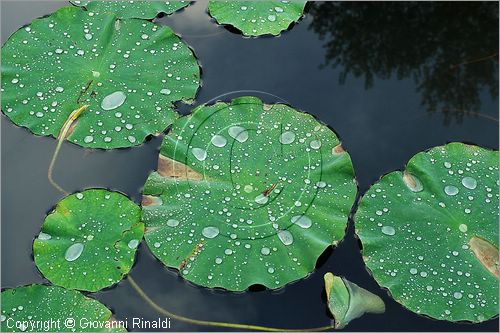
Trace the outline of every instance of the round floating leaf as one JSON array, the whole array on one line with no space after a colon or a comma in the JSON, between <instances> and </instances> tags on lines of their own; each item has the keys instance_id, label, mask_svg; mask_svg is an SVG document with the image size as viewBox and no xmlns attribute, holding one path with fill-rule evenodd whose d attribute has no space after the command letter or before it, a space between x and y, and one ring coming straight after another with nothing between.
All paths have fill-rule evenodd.
<instances>
[{"instance_id":1,"label":"round floating leaf","mask_svg":"<svg viewBox=\"0 0 500 333\"><path fill-rule=\"evenodd\" d=\"M351 282L344 278L335 276L331 273L324 274L325 287L329 309L335 320L335 329L340 329L345 327L351 321L362 316L364 313L375 313L379 314L385 312L385 304L381 298L354 283Z\"/></svg>"},{"instance_id":2,"label":"round floating leaf","mask_svg":"<svg viewBox=\"0 0 500 333\"><path fill-rule=\"evenodd\" d=\"M343 238L349 213L355 198L357 190L350 156L342 148L336 134L309 115L282 104L267 105L255 97L240 97L230 104L222 103L198 107L191 116L180 118L162 144L157 171L152 173L145 184L143 202L143 219L146 225L145 239L153 254L167 266L177 268L183 277L201 286L225 288L229 290L244 290L254 284L277 288L307 275L313 270L317 259L325 249Z\"/></svg>"},{"instance_id":3,"label":"round floating leaf","mask_svg":"<svg viewBox=\"0 0 500 333\"><path fill-rule=\"evenodd\" d=\"M278 35L282 31L288 29L291 24L299 20L302 16L306 1L299 1L209 1L208 7L210 15L220 24L227 24L239 29L245 36L258 36L267 34Z\"/></svg>"},{"instance_id":4,"label":"round floating leaf","mask_svg":"<svg viewBox=\"0 0 500 333\"><path fill-rule=\"evenodd\" d=\"M369 189L362 199L356 217L356 230L362 242L365 262L380 285L388 289L396 300L412 311L438 319L453 321L463 321L480 322L498 315L498 207L499 203L498 174L499 152L460 143L451 143L415 155L408 163L404 172L396 171L386 175Z\"/></svg>"},{"instance_id":5,"label":"round floating leaf","mask_svg":"<svg viewBox=\"0 0 500 333\"><path fill-rule=\"evenodd\" d=\"M67 196L57 204L54 211L46 217L41 232L35 240L33 246L35 263L43 275L54 284L69 288L90 291L96 291L119 282L132 267L136 250L143 236L144 226L140 219L140 208L125 196L119 193L100 189L92 189Z\"/></svg>"},{"instance_id":6,"label":"round floating leaf","mask_svg":"<svg viewBox=\"0 0 500 333\"><path fill-rule=\"evenodd\" d=\"M70 1L75 5L85 7L89 12L100 13L107 12L114 13L121 18L132 18L153 19L160 13L171 14L180 9L188 5L190 1L115 1L111 0L105 1Z\"/></svg>"},{"instance_id":7,"label":"round floating leaf","mask_svg":"<svg viewBox=\"0 0 500 333\"><path fill-rule=\"evenodd\" d=\"M2 310L0 316L2 332L76 332L93 332L126 331L123 324L113 319L111 311L98 301L87 297L77 291L54 286L38 285L31 285L11 289L7 289L1 292L1 306Z\"/></svg>"},{"instance_id":8,"label":"round floating leaf","mask_svg":"<svg viewBox=\"0 0 500 333\"><path fill-rule=\"evenodd\" d=\"M11 36L2 49L2 110L15 124L29 128L34 134L57 137L72 111L84 105L90 105L77 119L68 136L68 140L84 147L109 149L139 145L147 135L161 133L177 116L173 103L181 100L188 101L195 96L199 83L199 67L191 50L168 27L141 20L117 20L114 15L89 13L76 7L64 7L50 16L35 20L28 26L19 30Z\"/></svg>"}]
</instances>

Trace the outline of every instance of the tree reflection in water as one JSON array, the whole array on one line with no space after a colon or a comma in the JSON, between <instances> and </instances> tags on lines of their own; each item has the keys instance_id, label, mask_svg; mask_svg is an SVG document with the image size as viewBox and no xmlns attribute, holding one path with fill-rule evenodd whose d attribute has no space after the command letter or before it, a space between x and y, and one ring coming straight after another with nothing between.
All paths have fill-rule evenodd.
<instances>
[{"instance_id":1,"label":"tree reflection in water","mask_svg":"<svg viewBox=\"0 0 500 333\"><path fill-rule=\"evenodd\" d=\"M307 10L313 18L310 27L325 41L326 57L325 65L341 68L340 80L343 84L348 76L364 77L366 88L373 86L374 78L387 79L394 75L399 79L411 77L415 80L418 90L422 97L422 104L429 112L442 111L445 115L445 122L449 122L453 118L460 122L466 114L480 115L481 95L488 90L493 99L498 97L498 42L499 38L498 13L498 2L464 2L460 3L446 2L312 2Z\"/></svg>"}]
</instances>

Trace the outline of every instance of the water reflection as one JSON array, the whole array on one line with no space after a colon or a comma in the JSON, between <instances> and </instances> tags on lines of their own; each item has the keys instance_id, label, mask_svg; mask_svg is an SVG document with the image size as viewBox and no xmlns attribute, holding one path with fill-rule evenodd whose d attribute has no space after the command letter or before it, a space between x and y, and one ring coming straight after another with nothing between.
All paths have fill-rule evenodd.
<instances>
[{"instance_id":1,"label":"water reflection","mask_svg":"<svg viewBox=\"0 0 500 333\"><path fill-rule=\"evenodd\" d=\"M469 2L461 3L439 2L385 2L381 3L361 2L313 2L308 9L313 19L309 28L316 32L325 43L326 59L324 66L329 66L341 68L340 83L344 83L349 76L364 77L366 89L371 87L375 78L385 79L394 76L400 79L412 77L422 98L422 104L429 112L442 111L445 115L445 122L455 119L460 122L465 114L479 114L483 94L490 94L492 98L498 98L498 2Z\"/></svg>"}]
</instances>

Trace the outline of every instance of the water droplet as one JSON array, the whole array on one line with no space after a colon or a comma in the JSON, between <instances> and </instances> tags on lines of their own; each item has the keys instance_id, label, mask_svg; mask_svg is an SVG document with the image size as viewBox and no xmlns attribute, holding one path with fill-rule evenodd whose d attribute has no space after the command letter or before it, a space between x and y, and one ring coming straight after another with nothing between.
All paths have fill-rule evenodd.
<instances>
[{"instance_id":1,"label":"water droplet","mask_svg":"<svg viewBox=\"0 0 500 333\"><path fill-rule=\"evenodd\" d=\"M304 215L297 215L299 216L294 216L291 218L291 222L295 224L296 224L302 228L306 229L311 227L312 223L311 219L308 217Z\"/></svg>"},{"instance_id":2,"label":"water droplet","mask_svg":"<svg viewBox=\"0 0 500 333\"><path fill-rule=\"evenodd\" d=\"M448 195L453 196L457 194L458 194L459 191L457 187L450 185L449 185L444 188L444 192Z\"/></svg>"},{"instance_id":3,"label":"water droplet","mask_svg":"<svg viewBox=\"0 0 500 333\"><path fill-rule=\"evenodd\" d=\"M269 200L268 197L262 194L260 194L255 198L255 202L264 205L262 204L266 204L268 201Z\"/></svg>"},{"instance_id":4,"label":"water droplet","mask_svg":"<svg viewBox=\"0 0 500 333\"><path fill-rule=\"evenodd\" d=\"M92 73L93 77L98 78L100 77L100 72L96 71L92 71Z\"/></svg>"},{"instance_id":5,"label":"water droplet","mask_svg":"<svg viewBox=\"0 0 500 333\"><path fill-rule=\"evenodd\" d=\"M249 136L247 131L245 128L238 126L233 126L228 129L228 131L229 135L236 140L241 143L247 141Z\"/></svg>"},{"instance_id":6,"label":"water droplet","mask_svg":"<svg viewBox=\"0 0 500 333\"><path fill-rule=\"evenodd\" d=\"M87 40L91 40L93 38L92 34L87 33L87 34L84 35L85 39Z\"/></svg>"},{"instance_id":7,"label":"water droplet","mask_svg":"<svg viewBox=\"0 0 500 333\"><path fill-rule=\"evenodd\" d=\"M466 224L460 224L459 226L459 230L464 233L467 232L468 228Z\"/></svg>"},{"instance_id":8,"label":"water droplet","mask_svg":"<svg viewBox=\"0 0 500 333\"><path fill-rule=\"evenodd\" d=\"M412 275L416 275L418 272L419 271L415 268L411 268L410 271L410 272Z\"/></svg>"},{"instance_id":9,"label":"water droplet","mask_svg":"<svg viewBox=\"0 0 500 333\"><path fill-rule=\"evenodd\" d=\"M133 136L128 136L127 138L131 143L135 143L136 142L136 138Z\"/></svg>"},{"instance_id":10,"label":"water droplet","mask_svg":"<svg viewBox=\"0 0 500 333\"><path fill-rule=\"evenodd\" d=\"M179 221L173 219L169 219L167 222L167 224L168 226L173 228L178 226L179 225Z\"/></svg>"},{"instance_id":11,"label":"water droplet","mask_svg":"<svg viewBox=\"0 0 500 333\"><path fill-rule=\"evenodd\" d=\"M11 82L14 84L17 84L19 81L19 79L15 78L14 79L13 78Z\"/></svg>"},{"instance_id":12,"label":"water droplet","mask_svg":"<svg viewBox=\"0 0 500 333\"><path fill-rule=\"evenodd\" d=\"M450 167L451 169L451 163L449 162L444 162L444 166L449 169Z\"/></svg>"},{"instance_id":13,"label":"water droplet","mask_svg":"<svg viewBox=\"0 0 500 333\"><path fill-rule=\"evenodd\" d=\"M269 272L267 273L273 274L275 272L274 268L270 267L269 267L267 271Z\"/></svg>"},{"instance_id":14,"label":"water droplet","mask_svg":"<svg viewBox=\"0 0 500 333\"><path fill-rule=\"evenodd\" d=\"M276 21L276 16L274 15L269 15L268 18L269 21L272 22Z\"/></svg>"},{"instance_id":15,"label":"water droplet","mask_svg":"<svg viewBox=\"0 0 500 333\"><path fill-rule=\"evenodd\" d=\"M261 250L261 254L263 255L267 255L266 256L270 254L270 249L266 247L263 247Z\"/></svg>"},{"instance_id":16,"label":"water droplet","mask_svg":"<svg viewBox=\"0 0 500 333\"><path fill-rule=\"evenodd\" d=\"M216 264L221 264L222 263L222 259L220 258L216 258L215 261Z\"/></svg>"},{"instance_id":17,"label":"water droplet","mask_svg":"<svg viewBox=\"0 0 500 333\"><path fill-rule=\"evenodd\" d=\"M3 322L6 320L6 316L4 315L0 315L0 321Z\"/></svg>"},{"instance_id":18,"label":"water droplet","mask_svg":"<svg viewBox=\"0 0 500 333\"><path fill-rule=\"evenodd\" d=\"M427 292L428 291L432 291L433 289L433 287L429 285L427 286L426 287Z\"/></svg>"},{"instance_id":19,"label":"water droplet","mask_svg":"<svg viewBox=\"0 0 500 333\"><path fill-rule=\"evenodd\" d=\"M316 183L316 186L319 188L323 188L327 186L326 182L322 181L320 181Z\"/></svg>"},{"instance_id":20,"label":"water droplet","mask_svg":"<svg viewBox=\"0 0 500 333\"><path fill-rule=\"evenodd\" d=\"M84 195L81 193L76 193L76 198L80 200L84 198Z\"/></svg>"},{"instance_id":21,"label":"water droplet","mask_svg":"<svg viewBox=\"0 0 500 333\"><path fill-rule=\"evenodd\" d=\"M77 260L83 252L84 246L82 243L76 243L68 247L68 248L65 253L65 258L66 260L71 262Z\"/></svg>"},{"instance_id":22,"label":"water droplet","mask_svg":"<svg viewBox=\"0 0 500 333\"><path fill-rule=\"evenodd\" d=\"M464 177L462 180L462 182L463 186L469 189L474 190L477 186L477 182L474 178L470 177Z\"/></svg>"},{"instance_id":23,"label":"water droplet","mask_svg":"<svg viewBox=\"0 0 500 333\"><path fill-rule=\"evenodd\" d=\"M226 138L220 135L214 135L211 140L211 143L215 146L221 148L219 147L224 147L227 143L227 142Z\"/></svg>"},{"instance_id":24,"label":"water droplet","mask_svg":"<svg viewBox=\"0 0 500 333\"><path fill-rule=\"evenodd\" d=\"M192 153L195 157L196 159L200 161L204 161L207 157L207 153L204 149L198 148L192 148Z\"/></svg>"},{"instance_id":25,"label":"water droplet","mask_svg":"<svg viewBox=\"0 0 500 333\"><path fill-rule=\"evenodd\" d=\"M293 237L291 233L289 231L285 230L281 230L278 232L278 236L280 240L283 244L287 246L292 244L293 242Z\"/></svg>"},{"instance_id":26,"label":"water droplet","mask_svg":"<svg viewBox=\"0 0 500 333\"><path fill-rule=\"evenodd\" d=\"M282 133L279 139L280 143L283 144L291 144L295 139L295 134L292 132L288 131L283 133Z\"/></svg>"},{"instance_id":27,"label":"water droplet","mask_svg":"<svg viewBox=\"0 0 500 333\"><path fill-rule=\"evenodd\" d=\"M94 139L93 136L85 136L84 141L85 143L89 143L93 142Z\"/></svg>"},{"instance_id":28,"label":"water droplet","mask_svg":"<svg viewBox=\"0 0 500 333\"><path fill-rule=\"evenodd\" d=\"M55 91L60 93L64 91L64 88L62 87L57 87L56 86Z\"/></svg>"},{"instance_id":29,"label":"water droplet","mask_svg":"<svg viewBox=\"0 0 500 333\"><path fill-rule=\"evenodd\" d=\"M217 237L219 234L219 230L217 227L209 226L210 227L205 227L202 231L202 235L207 238L211 239Z\"/></svg>"},{"instance_id":30,"label":"water droplet","mask_svg":"<svg viewBox=\"0 0 500 333\"><path fill-rule=\"evenodd\" d=\"M310 142L310 146L311 148L316 150L320 149L321 145L321 141L317 140L314 140Z\"/></svg>"},{"instance_id":31,"label":"water droplet","mask_svg":"<svg viewBox=\"0 0 500 333\"><path fill-rule=\"evenodd\" d=\"M38 236L38 240L49 240L51 239L51 235L41 232L40 232Z\"/></svg>"},{"instance_id":32,"label":"water droplet","mask_svg":"<svg viewBox=\"0 0 500 333\"><path fill-rule=\"evenodd\" d=\"M137 248L139 244L139 240L135 239L133 239L129 241L128 246L131 249L135 249Z\"/></svg>"},{"instance_id":33,"label":"water droplet","mask_svg":"<svg viewBox=\"0 0 500 333\"><path fill-rule=\"evenodd\" d=\"M461 299L463 297L462 293L458 292L454 292L453 296L454 296L455 299Z\"/></svg>"},{"instance_id":34,"label":"water droplet","mask_svg":"<svg viewBox=\"0 0 500 333\"><path fill-rule=\"evenodd\" d=\"M282 13L283 12L283 8L279 7L275 7L274 10L278 13Z\"/></svg>"},{"instance_id":35,"label":"water droplet","mask_svg":"<svg viewBox=\"0 0 500 333\"><path fill-rule=\"evenodd\" d=\"M171 90L164 88L166 89L162 89L161 88L160 93L164 95L168 95L171 94Z\"/></svg>"},{"instance_id":36,"label":"water droplet","mask_svg":"<svg viewBox=\"0 0 500 333\"><path fill-rule=\"evenodd\" d=\"M146 40L150 37L146 34L142 34L141 37L143 40Z\"/></svg>"},{"instance_id":37,"label":"water droplet","mask_svg":"<svg viewBox=\"0 0 500 333\"><path fill-rule=\"evenodd\" d=\"M383 226L381 229L382 233L386 235L391 236L395 235L396 231L395 230L392 226Z\"/></svg>"},{"instance_id":38,"label":"water droplet","mask_svg":"<svg viewBox=\"0 0 500 333\"><path fill-rule=\"evenodd\" d=\"M124 92L120 91L116 91L104 97L101 103L101 108L104 110L111 110L115 109L119 107L125 102L126 98L126 96Z\"/></svg>"},{"instance_id":39,"label":"water droplet","mask_svg":"<svg viewBox=\"0 0 500 333\"><path fill-rule=\"evenodd\" d=\"M247 6L241 6L240 9L244 11L247 10Z\"/></svg>"}]
</instances>

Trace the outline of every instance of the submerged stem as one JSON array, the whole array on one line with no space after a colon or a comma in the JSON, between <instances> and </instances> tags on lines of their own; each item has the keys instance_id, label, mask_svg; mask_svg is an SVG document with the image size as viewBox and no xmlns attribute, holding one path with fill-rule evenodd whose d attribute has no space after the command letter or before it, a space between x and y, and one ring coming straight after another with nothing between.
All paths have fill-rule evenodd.
<instances>
[{"instance_id":1,"label":"submerged stem","mask_svg":"<svg viewBox=\"0 0 500 333\"><path fill-rule=\"evenodd\" d=\"M48 170L48 179L51 184L58 190L65 195L68 195L68 192L66 191L54 181L52 175L54 166L58 156L61 147L63 142L66 138L69 130L74 122L80 115L84 111L88 108L88 105L83 105L83 106L73 111L68 118L62 127L60 132L58 136L58 142L51 161Z\"/></svg>"},{"instance_id":2,"label":"submerged stem","mask_svg":"<svg viewBox=\"0 0 500 333\"><path fill-rule=\"evenodd\" d=\"M219 327L223 327L239 329L260 331L277 332L300 332L323 331L334 328L332 325L314 328L296 329L288 329L267 327L263 326L240 324L235 323L219 322L199 320L189 318L177 315L168 311L157 304L144 292L130 275L128 275L128 280L137 293L153 308L157 311L162 314L180 321L195 325Z\"/></svg>"}]
</instances>

